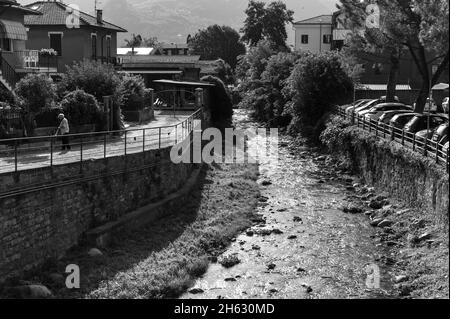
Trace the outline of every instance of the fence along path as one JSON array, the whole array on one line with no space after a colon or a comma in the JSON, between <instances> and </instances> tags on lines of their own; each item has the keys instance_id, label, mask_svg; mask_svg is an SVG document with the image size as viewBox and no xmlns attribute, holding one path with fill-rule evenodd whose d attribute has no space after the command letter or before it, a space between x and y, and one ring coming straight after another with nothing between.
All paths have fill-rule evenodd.
<instances>
[{"instance_id":1,"label":"fence along path","mask_svg":"<svg viewBox=\"0 0 450 319\"><path fill-rule=\"evenodd\" d=\"M429 139L425 139L423 138L417 139L415 133L406 132L402 129L397 128L389 124L381 123L372 119L368 120L364 117L354 113L349 114L343 109L339 107L337 113L345 119L349 120L354 124L366 131L370 132L383 139L400 143L400 144L436 161L437 164L444 165L449 173L449 151L443 149L443 145Z\"/></svg>"},{"instance_id":2,"label":"fence along path","mask_svg":"<svg viewBox=\"0 0 450 319\"><path fill-rule=\"evenodd\" d=\"M184 116L175 124L118 131L114 131L69 135L71 152L60 152L61 143L59 138L53 136L0 140L0 173L16 172L31 169L78 162L82 163L89 160L139 153L153 149L157 149L172 146L184 140L201 120L203 111L199 110L189 116Z\"/></svg>"}]
</instances>

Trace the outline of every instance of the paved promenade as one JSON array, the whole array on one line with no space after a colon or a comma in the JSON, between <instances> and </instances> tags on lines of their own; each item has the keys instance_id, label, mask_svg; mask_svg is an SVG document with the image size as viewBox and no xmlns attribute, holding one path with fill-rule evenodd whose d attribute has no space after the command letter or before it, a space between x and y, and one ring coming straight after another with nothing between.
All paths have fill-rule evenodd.
<instances>
[{"instance_id":1,"label":"paved promenade","mask_svg":"<svg viewBox=\"0 0 450 319\"><path fill-rule=\"evenodd\" d=\"M106 146L102 137L95 139L91 139L82 143L80 139L72 139L71 144L71 151L63 153L60 149L60 140L55 141L52 157L51 152L50 142L46 141L21 145L18 150L17 159L17 170L19 171L43 167L47 167L51 165L58 165L94 159L103 158L106 152L106 157L111 157L140 152L167 146L174 145L176 140L179 142L187 131L182 129L181 123L187 119L193 112L183 112L177 111L175 114L170 111L155 111L156 120L144 125L140 125L127 123L127 134L120 136L108 136ZM9 146L0 146L0 174L13 171L15 170L15 163L14 148ZM179 124L176 129L175 124Z\"/></svg>"}]
</instances>

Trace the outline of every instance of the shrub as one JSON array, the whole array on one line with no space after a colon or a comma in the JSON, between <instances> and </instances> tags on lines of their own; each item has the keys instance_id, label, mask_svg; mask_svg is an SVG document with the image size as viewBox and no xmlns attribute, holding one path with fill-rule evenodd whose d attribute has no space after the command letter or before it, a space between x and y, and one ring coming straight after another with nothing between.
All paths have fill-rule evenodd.
<instances>
[{"instance_id":1,"label":"shrub","mask_svg":"<svg viewBox=\"0 0 450 319\"><path fill-rule=\"evenodd\" d=\"M87 93L82 90L76 90L67 94L62 101L61 105L65 115L73 125L96 124L102 125L101 120L102 116L100 108L97 101L93 95Z\"/></svg>"},{"instance_id":2,"label":"shrub","mask_svg":"<svg viewBox=\"0 0 450 319\"><path fill-rule=\"evenodd\" d=\"M0 85L0 103L5 103L8 105L15 105L16 103L16 98L12 92L7 89L2 85Z\"/></svg>"},{"instance_id":3,"label":"shrub","mask_svg":"<svg viewBox=\"0 0 450 319\"><path fill-rule=\"evenodd\" d=\"M145 107L146 95L146 88L144 80L141 76L137 76L126 74L122 77L121 85L121 89L123 98L123 110L140 110Z\"/></svg>"},{"instance_id":4,"label":"shrub","mask_svg":"<svg viewBox=\"0 0 450 319\"><path fill-rule=\"evenodd\" d=\"M348 100L352 93L353 89L353 85L352 81L343 68L341 64L341 60L338 54L334 52L327 52L318 54L308 53L303 55L296 64L291 75L287 81L283 93L286 99L291 101L290 106L293 112L294 122L290 132L296 133L297 132L309 134L315 131L314 127L323 119L325 115L333 110L335 106L343 103ZM317 134L311 137L318 138Z\"/></svg>"},{"instance_id":5,"label":"shrub","mask_svg":"<svg viewBox=\"0 0 450 319\"><path fill-rule=\"evenodd\" d=\"M58 116L61 113L63 113L63 109L60 107L46 107L36 114L35 119L38 128L39 127L55 127L59 125Z\"/></svg>"},{"instance_id":6,"label":"shrub","mask_svg":"<svg viewBox=\"0 0 450 319\"><path fill-rule=\"evenodd\" d=\"M210 89L210 99L208 107L211 115L212 124L220 127L220 126L230 123L233 113L233 106L230 95L227 88L223 82L219 78L212 76L205 76L200 80L215 84L215 87Z\"/></svg>"},{"instance_id":7,"label":"shrub","mask_svg":"<svg viewBox=\"0 0 450 319\"><path fill-rule=\"evenodd\" d=\"M120 130L124 129L123 116L120 109L122 105L123 99L121 87L121 81L120 77L111 65L103 64L99 62L86 60L82 62L75 62L72 66L68 66L65 74L60 84L59 91L62 92L69 92L80 89L89 94L93 95L98 101L103 102L103 96L112 96L114 111L112 130Z\"/></svg>"},{"instance_id":8,"label":"shrub","mask_svg":"<svg viewBox=\"0 0 450 319\"><path fill-rule=\"evenodd\" d=\"M23 106L24 110L32 114L36 114L44 108L52 105L56 97L55 90L55 86L52 79L43 74L29 74L19 81L16 86L15 92Z\"/></svg>"},{"instance_id":9,"label":"shrub","mask_svg":"<svg viewBox=\"0 0 450 319\"><path fill-rule=\"evenodd\" d=\"M67 66L67 70L61 82L62 90L69 92L80 89L94 96L98 101L102 101L104 96L115 96L115 102L121 103L121 94L120 89L121 81L119 76L111 65L103 64L100 62L86 60L81 62L76 62L71 66Z\"/></svg>"}]
</instances>

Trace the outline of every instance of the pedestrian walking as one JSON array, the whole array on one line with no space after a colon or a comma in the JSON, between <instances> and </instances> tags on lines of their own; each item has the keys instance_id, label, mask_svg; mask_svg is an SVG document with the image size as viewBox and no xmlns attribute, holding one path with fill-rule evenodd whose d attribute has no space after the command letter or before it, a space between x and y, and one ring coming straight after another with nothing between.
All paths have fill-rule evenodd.
<instances>
[{"instance_id":1,"label":"pedestrian walking","mask_svg":"<svg viewBox=\"0 0 450 319\"><path fill-rule=\"evenodd\" d=\"M61 136L62 144L61 150L63 151L68 150L69 152L71 148L69 142L69 137L68 135L70 130L68 121L64 114L63 115L62 113L58 115L58 119L60 120L60 124L55 135L56 136L60 135Z\"/></svg>"}]
</instances>

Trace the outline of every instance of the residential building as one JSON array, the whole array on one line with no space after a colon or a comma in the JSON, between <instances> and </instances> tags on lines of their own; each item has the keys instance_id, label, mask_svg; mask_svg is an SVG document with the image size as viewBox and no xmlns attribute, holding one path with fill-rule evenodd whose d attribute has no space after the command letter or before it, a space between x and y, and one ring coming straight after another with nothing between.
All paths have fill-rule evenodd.
<instances>
[{"instance_id":1,"label":"residential building","mask_svg":"<svg viewBox=\"0 0 450 319\"><path fill-rule=\"evenodd\" d=\"M24 19L25 15L39 16L40 13L27 7L23 7L14 0L0 1L0 84L10 90L12 90L19 79L23 76L30 72L38 72L42 71L39 61L39 51L34 51L26 50L26 42L28 38L26 27L24 25Z\"/></svg>"},{"instance_id":2,"label":"residential building","mask_svg":"<svg viewBox=\"0 0 450 319\"><path fill-rule=\"evenodd\" d=\"M294 23L295 37L295 50L307 50L316 53L331 50L341 50L345 45L348 38L355 32L364 32L364 30L353 29L347 21L346 16L339 11L335 11L332 15L323 15L300 21ZM384 86L388 80L390 69L390 57L387 53L383 54L377 54L366 52L361 52L357 58L362 66L363 70L360 80L363 89L359 90L357 97L363 97L380 95L385 93ZM402 96L410 96L405 102L414 101L416 92L420 89L422 82L422 78L418 69L410 53L405 51L400 58L400 65L397 80ZM439 81L448 82L448 72L444 73ZM430 66L430 73L434 67Z\"/></svg>"},{"instance_id":3,"label":"residential building","mask_svg":"<svg viewBox=\"0 0 450 319\"><path fill-rule=\"evenodd\" d=\"M314 53L331 50L332 38L332 15L321 15L319 16L299 21L293 24L295 32L295 44L294 49L297 51L302 50L309 51Z\"/></svg>"},{"instance_id":4,"label":"residential building","mask_svg":"<svg viewBox=\"0 0 450 319\"><path fill-rule=\"evenodd\" d=\"M187 44L164 43L163 43L160 43L153 54L158 55L167 55L171 56L174 55L189 55L189 48Z\"/></svg>"},{"instance_id":5,"label":"residential building","mask_svg":"<svg viewBox=\"0 0 450 319\"><path fill-rule=\"evenodd\" d=\"M39 15L29 15L25 16L25 25L28 29L28 40L26 44L27 49L34 50L39 50L43 48L51 48L57 51L58 59L57 68L58 72L65 72L66 65L70 65L77 61L81 61L86 59L100 61L106 63L116 64L117 52L117 32L127 32L126 30L104 20L102 10L97 10L95 17L84 12L80 11L74 11L72 7L60 1L39 1L25 6L30 9L42 13ZM71 20L73 16L79 19Z\"/></svg>"}]
</instances>

